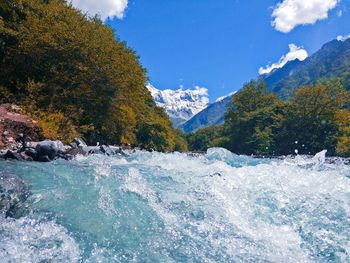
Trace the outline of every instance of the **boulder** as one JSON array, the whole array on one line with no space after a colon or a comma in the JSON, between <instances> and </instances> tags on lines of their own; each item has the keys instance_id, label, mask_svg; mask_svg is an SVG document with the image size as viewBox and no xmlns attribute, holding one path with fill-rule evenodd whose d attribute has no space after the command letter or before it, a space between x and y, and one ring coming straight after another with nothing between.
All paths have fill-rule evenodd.
<instances>
[{"instance_id":1,"label":"boulder","mask_svg":"<svg viewBox=\"0 0 350 263\"><path fill-rule=\"evenodd\" d=\"M101 150L99 146L87 146L80 149L86 154L84 155L91 154L102 154Z\"/></svg>"},{"instance_id":2,"label":"boulder","mask_svg":"<svg viewBox=\"0 0 350 263\"><path fill-rule=\"evenodd\" d=\"M109 146L109 148L113 151L115 155L117 155L125 157L129 156L121 147L115 146Z\"/></svg>"},{"instance_id":3,"label":"boulder","mask_svg":"<svg viewBox=\"0 0 350 263\"><path fill-rule=\"evenodd\" d=\"M49 162L53 159L48 158L50 157L46 155L41 156L37 157L36 161L41 162Z\"/></svg>"},{"instance_id":4,"label":"boulder","mask_svg":"<svg viewBox=\"0 0 350 263\"><path fill-rule=\"evenodd\" d=\"M59 153L58 152L57 157L65 160L72 160L73 158L74 157L70 154L64 153Z\"/></svg>"},{"instance_id":5,"label":"boulder","mask_svg":"<svg viewBox=\"0 0 350 263\"><path fill-rule=\"evenodd\" d=\"M34 161L34 158L30 156L29 156L23 152L21 153L20 154L24 161Z\"/></svg>"},{"instance_id":6,"label":"boulder","mask_svg":"<svg viewBox=\"0 0 350 263\"><path fill-rule=\"evenodd\" d=\"M54 141L52 142L54 142L59 153L64 153L66 152L66 148L62 142L58 140Z\"/></svg>"},{"instance_id":7,"label":"boulder","mask_svg":"<svg viewBox=\"0 0 350 263\"><path fill-rule=\"evenodd\" d=\"M79 155L87 155L88 153L88 149L85 148L87 147L81 148L75 148L73 147L67 151L67 154L74 156Z\"/></svg>"},{"instance_id":8,"label":"boulder","mask_svg":"<svg viewBox=\"0 0 350 263\"><path fill-rule=\"evenodd\" d=\"M109 156L115 155L115 154L110 147L105 145L101 145L100 148L101 153L106 155Z\"/></svg>"},{"instance_id":9,"label":"boulder","mask_svg":"<svg viewBox=\"0 0 350 263\"><path fill-rule=\"evenodd\" d=\"M38 159L41 157L47 156L50 160L54 160L57 154L60 153L65 153L65 149L63 144L59 141L53 141L47 140L38 143L35 149L37 153L36 158Z\"/></svg>"},{"instance_id":10,"label":"boulder","mask_svg":"<svg viewBox=\"0 0 350 263\"><path fill-rule=\"evenodd\" d=\"M43 156L47 156L52 160L55 158L58 152L58 150L55 143L51 141L44 141L42 142L41 142L36 146L37 158L38 159Z\"/></svg>"},{"instance_id":11,"label":"boulder","mask_svg":"<svg viewBox=\"0 0 350 263\"><path fill-rule=\"evenodd\" d=\"M27 184L23 180L16 176L4 173L6 172L0 171L0 213L8 217L18 217L24 212L25 208L25 202L30 194L29 188Z\"/></svg>"},{"instance_id":12,"label":"boulder","mask_svg":"<svg viewBox=\"0 0 350 263\"><path fill-rule=\"evenodd\" d=\"M8 150L3 157L5 159L21 160L25 160L24 159L20 153L15 152Z\"/></svg>"},{"instance_id":13,"label":"boulder","mask_svg":"<svg viewBox=\"0 0 350 263\"><path fill-rule=\"evenodd\" d=\"M78 147L87 147L87 145L85 141L81 138L74 138L73 142L72 144L77 146Z\"/></svg>"},{"instance_id":14,"label":"boulder","mask_svg":"<svg viewBox=\"0 0 350 263\"><path fill-rule=\"evenodd\" d=\"M37 155L37 150L36 152L35 148L28 147L30 148L26 148L24 152L24 153L34 159L36 159Z\"/></svg>"}]
</instances>

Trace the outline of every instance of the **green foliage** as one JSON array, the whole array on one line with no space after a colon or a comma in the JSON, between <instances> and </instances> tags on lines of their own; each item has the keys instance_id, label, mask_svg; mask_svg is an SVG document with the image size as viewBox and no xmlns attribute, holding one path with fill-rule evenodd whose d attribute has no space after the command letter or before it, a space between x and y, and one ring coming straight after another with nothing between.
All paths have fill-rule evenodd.
<instances>
[{"instance_id":1,"label":"green foliage","mask_svg":"<svg viewBox=\"0 0 350 263\"><path fill-rule=\"evenodd\" d=\"M45 138L53 140L60 140L67 143L72 142L73 139L80 136L72 122L61 113L57 113L45 114L37 113L36 118L39 118L38 125L42 130L42 133Z\"/></svg>"},{"instance_id":2,"label":"green foliage","mask_svg":"<svg viewBox=\"0 0 350 263\"><path fill-rule=\"evenodd\" d=\"M188 135L187 139L191 150L205 150L210 147L217 146L222 146L238 154L271 155L279 155L294 154L296 151L301 154L314 154L322 150L327 149L330 155L350 156L350 112L349 108L350 94L343 86L341 80L334 79L326 82L319 82L314 85L301 87L295 91L289 100L283 101L274 95L267 92L264 83L253 81L245 85L243 89L233 98L230 108L227 113L224 127L211 127Z\"/></svg>"},{"instance_id":3,"label":"green foliage","mask_svg":"<svg viewBox=\"0 0 350 263\"><path fill-rule=\"evenodd\" d=\"M246 84L242 90L233 98L231 107L228 111L225 118L225 132L229 138L228 141L227 148L232 151L242 154L257 154L262 155L274 153L275 144L273 136L277 130L281 125L285 108L285 103L280 100L276 95L267 92L263 81L258 82L252 81L250 83Z\"/></svg>"},{"instance_id":4,"label":"green foliage","mask_svg":"<svg viewBox=\"0 0 350 263\"><path fill-rule=\"evenodd\" d=\"M321 49L303 62L297 60L290 62L281 69L277 70L271 74L263 76L269 91L271 91L283 98L289 98L295 90L302 86L309 85L315 85L319 81L325 81L330 79L339 78L342 80L345 89L350 89L350 51L350 41L340 41L334 40L324 45Z\"/></svg>"},{"instance_id":5,"label":"green foliage","mask_svg":"<svg viewBox=\"0 0 350 263\"><path fill-rule=\"evenodd\" d=\"M56 114L62 115L86 138L89 143L99 142L104 143L119 143L137 145L141 143L146 147L169 151L174 149L175 132L172 128L168 118L162 110L156 107L149 92L145 87L146 77L146 71L140 64L135 52L128 48L125 43L118 40L111 29L96 18L89 18L84 15L61 0L5 0L0 2L0 95L3 101L15 102L25 107L31 112L41 111L40 117L49 119Z\"/></svg>"},{"instance_id":6,"label":"green foliage","mask_svg":"<svg viewBox=\"0 0 350 263\"><path fill-rule=\"evenodd\" d=\"M319 81L325 81L329 79L337 78L341 79L345 89L350 90L350 39L343 41L334 40L326 44L318 51L307 59L303 61L296 60L288 62L284 67L272 71L271 73L262 75L268 91L272 92L281 98L288 99L293 93L297 89L301 86L308 85L315 85ZM198 129L212 125L222 125L224 121L224 116L227 111L226 105L229 103L229 97L219 102L214 103L182 125L184 132L192 132Z\"/></svg>"},{"instance_id":7,"label":"green foliage","mask_svg":"<svg viewBox=\"0 0 350 263\"><path fill-rule=\"evenodd\" d=\"M343 156L350 156L350 111L348 110L343 109L336 112L336 114L335 119L338 126L339 134L339 136L336 149L338 155Z\"/></svg>"},{"instance_id":8,"label":"green foliage","mask_svg":"<svg viewBox=\"0 0 350 263\"><path fill-rule=\"evenodd\" d=\"M208 126L210 127L203 128L194 133L190 133L186 135L187 143L188 141L189 149L192 151L205 151L209 148L213 147L224 146L224 143L221 141L223 130L221 126Z\"/></svg>"},{"instance_id":9,"label":"green foliage","mask_svg":"<svg viewBox=\"0 0 350 263\"><path fill-rule=\"evenodd\" d=\"M318 83L313 86L304 86L295 91L291 99L282 128L276 136L276 140L278 145L278 152L286 154L293 153L295 149L302 154L313 154L327 148L329 154L336 154L337 143L339 136L339 130L336 118L338 111L344 108L349 101L349 94L343 87L340 81L336 79L322 83Z\"/></svg>"},{"instance_id":10,"label":"green foliage","mask_svg":"<svg viewBox=\"0 0 350 263\"><path fill-rule=\"evenodd\" d=\"M169 139L170 136L169 131L166 126L160 123L148 122L144 123L140 123L138 127L139 132L137 137L139 142L143 148L155 150L160 151L166 151L169 149L174 149L174 141Z\"/></svg>"},{"instance_id":11,"label":"green foliage","mask_svg":"<svg viewBox=\"0 0 350 263\"><path fill-rule=\"evenodd\" d=\"M187 152L188 150L188 145L185 137L181 130L177 129L176 131L175 129L175 146L174 150L180 152Z\"/></svg>"}]
</instances>

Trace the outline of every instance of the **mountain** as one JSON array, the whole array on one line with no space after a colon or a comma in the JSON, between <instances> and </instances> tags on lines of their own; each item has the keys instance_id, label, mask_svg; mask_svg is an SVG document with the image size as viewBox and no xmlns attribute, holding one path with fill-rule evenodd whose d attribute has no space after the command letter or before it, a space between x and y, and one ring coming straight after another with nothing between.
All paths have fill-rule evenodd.
<instances>
[{"instance_id":1,"label":"mountain","mask_svg":"<svg viewBox=\"0 0 350 263\"><path fill-rule=\"evenodd\" d=\"M347 89L350 89L350 38L338 38L327 43L318 51L303 61L297 60L288 62L284 67L274 70L268 74L258 76L265 81L267 89L275 93L283 98L287 98L294 90L303 85L312 84L316 82L336 77L342 78ZM204 127L212 125L222 124L227 107L226 106L232 97L233 96L217 101L193 117L181 126L185 132L192 132Z\"/></svg>"},{"instance_id":2,"label":"mountain","mask_svg":"<svg viewBox=\"0 0 350 263\"><path fill-rule=\"evenodd\" d=\"M327 43L318 51L308 58L303 61L295 60L288 63L282 68L273 71L269 74L266 74L261 76L264 80L268 89L283 98L287 97L297 88L303 85L312 84L318 81L326 80L331 78L338 77L343 79L346 88L350 88L350 39L343 40L338 38L340 40L334 40Z\"/></svg>"},{"instance_id":3,"label":"mountain","mask_svg":"<svg viewBox=\"0 0 350 263\"><path fill-rule=\"evenodd\" d=\"M189 89L185 90L181 88L177 90L159 90L150 84L147 84L146 86L150 92L156 103L160 107L164 108L171 120L173 124L176 128L190 119L195 115L200 112L207 107L209 102L208 95L208 89L200 87L196 87L193 89Z\"/></svg>"},{"instance_id":4,"label":"mountain","mask_svg":"<svg viewBox=\"0 0 350 263\"><path fill-rule=\"evenodd\" d=\"M227 105L231 100L234 94L235 93L232 93L227 96L219 98L216 102L211 104L206 108L197 114L189 120L179 127L185 132L193 132L201 128L203 128L212 125L220 125L224 123L224 115L227 109Z\"/></svg>"}]
</instances>

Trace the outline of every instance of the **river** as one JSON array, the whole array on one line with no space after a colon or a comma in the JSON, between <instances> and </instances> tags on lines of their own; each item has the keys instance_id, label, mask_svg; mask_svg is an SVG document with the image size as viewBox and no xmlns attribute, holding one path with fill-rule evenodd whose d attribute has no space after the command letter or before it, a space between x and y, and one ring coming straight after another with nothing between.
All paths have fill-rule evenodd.
<instances>
[{"instance_id":1,"label":"river","mask_svg":"<svg viewBox=\"0 0 350 263\"><path fill-rule=\"evenodd\" d=\"M136 151L128 157L111 157L99 155L79 156L71 161L58 160L48 163L0 161L0 172L17 175L30 185L32 194L27 201L28 212L19 219L0 218L0 262L7 262L301 262L350 262L350 167L340 159L330 164L324 161L323 152L312 158L303 156L283 159L260 159L235 155L223 148L208 149L207 154L195 156L177 153L168 154Z\"/></svg>"}]
</instances>

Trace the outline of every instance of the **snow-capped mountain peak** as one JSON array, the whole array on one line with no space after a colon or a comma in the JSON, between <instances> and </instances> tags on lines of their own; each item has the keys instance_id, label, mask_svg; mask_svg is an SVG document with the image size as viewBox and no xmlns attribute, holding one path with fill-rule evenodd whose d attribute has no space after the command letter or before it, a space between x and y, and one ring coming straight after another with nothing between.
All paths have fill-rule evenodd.
<instances>
[{"instance_id":1,"label":"snow-capped mountain peak","mask_svg":"<svg viewBox=\"0 0 350 263\"><path fill-rule=\"evenodd\" d=\"M349 39L350 39L350 35L346 35L342 36L344 35L339 35L339 37L338 35L336 39L339 41L344 42Z\"/></svg>"},{"instance_id":2,"label":"snow-capped mountain peak","mask_svg":"<svg viewBox=\"0 0 350 263\"><path fill-rule=\"evenodd\" d=\"M205 88L197 86L192 89L185 89L181 88L176 90L166 89L168 90L159 90L149 83L146 86L151 93L157 105L164 108L176 127L180 124L188 120L208 106L209 102L208 94L208 90Z\"/></svg>"},{"instance_id":3,"label":"snow-capped mountain peak","mask_svg":"<svg viewBox=\"0 0 350 263\"><path fill-rule=\"evenodd\" d=\"M237 91L233 91L235 92L232 92L224 96L218 98L215 102L219 102L222 101L228 97L230 97L234 95Z\"/></svg>"}]
</instances>

